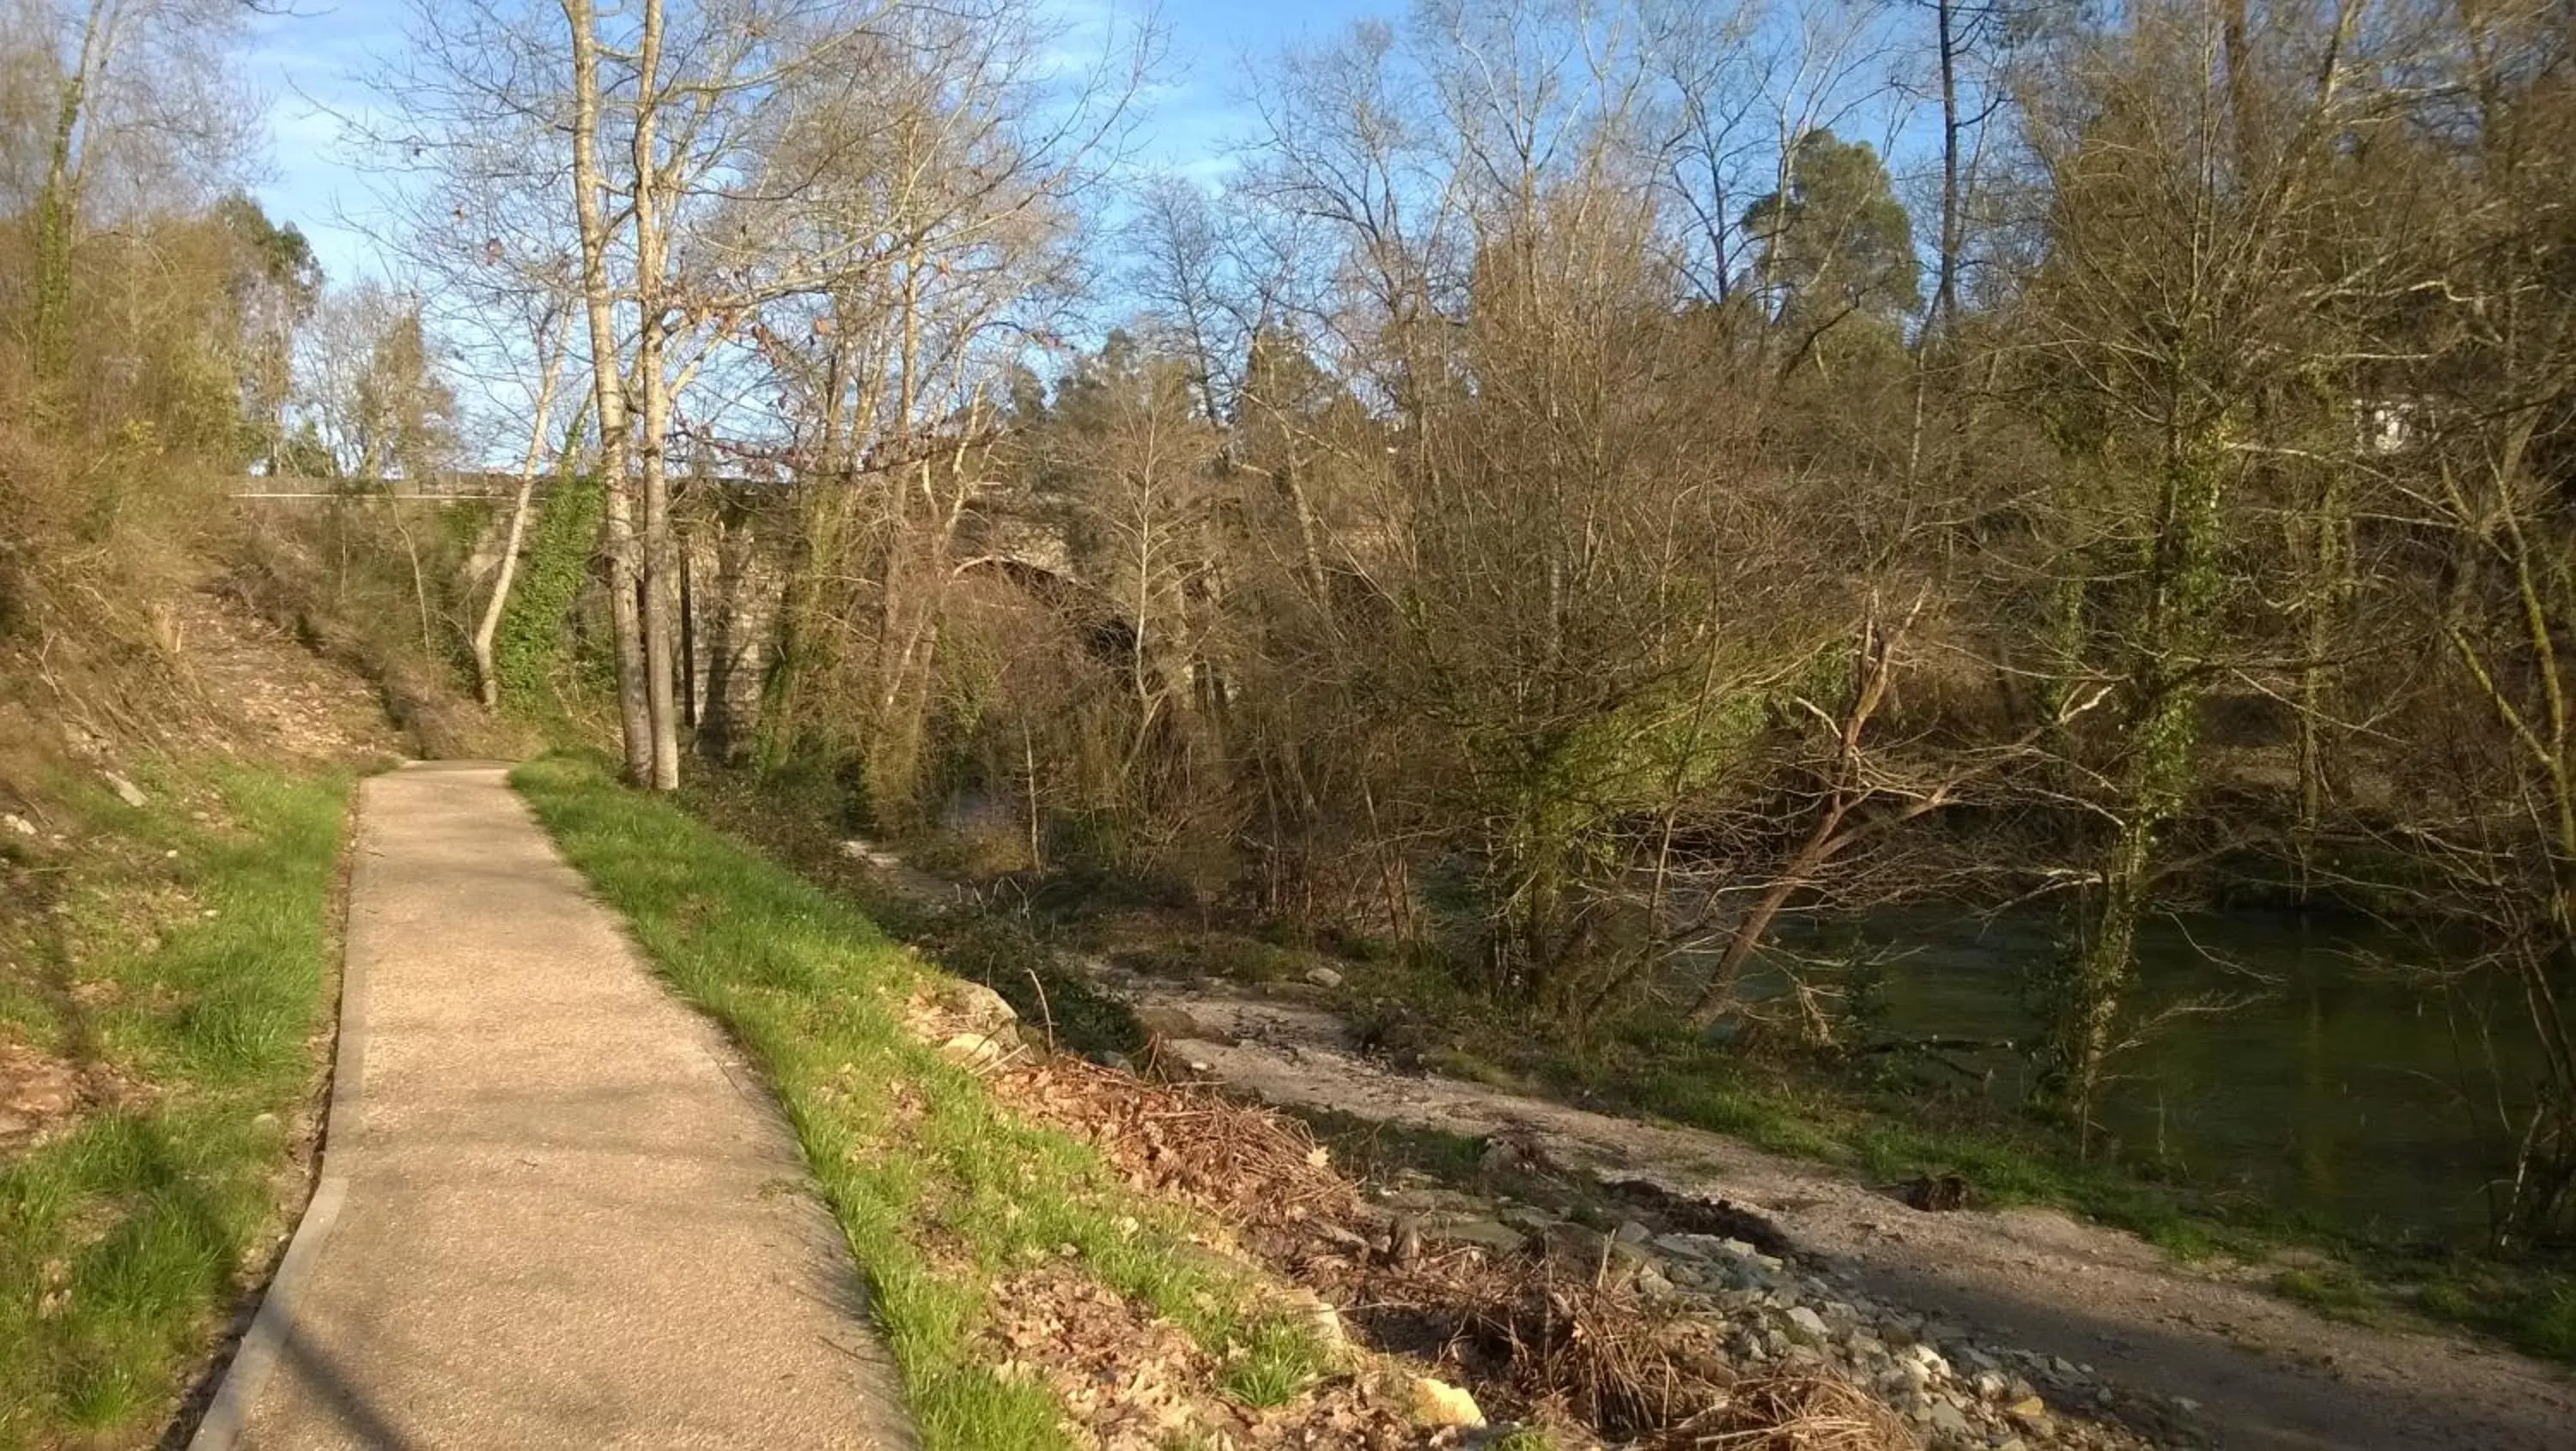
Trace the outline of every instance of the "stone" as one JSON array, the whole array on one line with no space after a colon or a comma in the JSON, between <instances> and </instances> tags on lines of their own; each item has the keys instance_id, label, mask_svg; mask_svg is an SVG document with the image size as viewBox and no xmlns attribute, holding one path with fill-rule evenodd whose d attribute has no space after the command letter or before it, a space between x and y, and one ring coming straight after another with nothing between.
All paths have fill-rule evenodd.
<instances>
[{"instance_id":1,"label":"stone","mask_svg":"<svg viewBox=\"0 0 2576 1451\"><path fill-rule=\"evenodd\" d=\"M1962 1410L1955 1404L1945 1399L1935 1399L1930 1406L1929 1423L1936 1435L1963 1442L1975 1436L1974 1427Z\"/></svg>"},{"instance_id":2,"label":"stone","mask_svg":"<svg viewBox=\"0 0 2576 1451\"><path fill-rule=\"evenodd\" d=\"M933 996L943 1010L962 1021L967 1029L990 1036L999 1037L1011 1031L1019 1022L1017 1012L1002 996L985 984L963 979L955 979L941 984Z\"/></svg>"},{"instance_id":3,"label":"stone","mask_svg":"<svg viewBox=\"0 0 2576 1451\"><path fill-rule=\"evenodd\" d=\"M1904 1356L1934 1378L1947 1378L1952 1373L1950 1364L1938 1351L1927 1345L1917 1343L1905 1349Z\"/></svg>"},{"instance_id":4,"label":"stone","mask_svg":"<svg viewBox=\"0 0 2576 1451\"><path fill-rule=\"evenodd\" d=\"M1306 1321L1320 1342L1328 1348L1339 1349L1349 1342L1341 1317L1335 1309L1309 1288L1298 1286L1291 1288L1283 1298L1290 1311Z\"/></svg>"},{"instance_id":5,"label":"stone","mask_svg":"<svg viewBox=\"0 0 2576 1451\"><path fill-rule=\"evenodd\" d=\"M2202 1408L2200 1402L2188 1397L2177 1396L2173 1398L2173 1403L2176 1409L2187 1415L2198 1414Z\"/></svg>"},{"instance_id":6,"label":"stone","mask_svg":"<svg viewBox=\"0 0 2576 1451\"><path fill-rule=\"evenodd\" d=\"M1547 1257L1565 1272L1585 1278L1597 1278L1614 1285L1627 1283L1647 1262L1647 1256L1633 1245L1610 1238L1584 1226L1568 1221L1550 1225L1540 1236Z\"/></svg>"},{"instance_id":7,"label":"stone","mask_svg":"<svg viewBox=\"0 0 2576 1451\"><path fill-rule=\"evenodd\" d=\"M1429 1237L1442 1242L1461 1243L1508 1253L1518 1251L1525 1244L1527 1237L1524 1231L1492 1219L1479 1218L1436 1224L1427 1227Z\"/></svg>"},{"instance_id":8,"label":"stone","mask_svg":"<svg viewBox=\"0 0 2576 1451\"><path fill-rule=\"evenodd\" d=\"M1319 965L1308 970L1304 975L1305 981L1314 986L1328 990L1339 988L1343 982L1343 975L1332 968Z\"/></svg>"},{"instance_id":9,"label":"stone","mask_svg":"<svg viewBox=\"0 0 2576 1451\"><path fill-rule=\"evenodd\" d=\"M1788 1312L1787 1319L1789 1324L1800 1338L1808 1340L1822 1340L1828 1336L1828 1328L1822 1318L1810 1307L1798 1306Z\"/></svg>"},{"instance_id":10,"label":"stone","mask_svg":"<svg viewBox=\"0 0 2576 1451\"><path fill-rule=\"evenodd\" d=\"M1642 1223L1632 1220L1621 1223L1617 1228L1613 1236L1619 1241L1633 1245L1644 1245L1653 1238L1652 1232Z\"/></svg>"},{"instance_id":11,"label":"stone","mask_svg":"<svg viewBox=\"0 0 2576 1451\"><path fill-rule=\"evenodd\" d=\"M1431 1377L1418 1377L1412 1383L1410 1401L1412 1415L1417 1423L1434 1428L1481 1428L1486 1424L1485 1417L1469 1392Z\"/></svg>"},{"instance_id":12,"label":"stone","mask_svg":"<svg viewBox=\"0 0 2576 1451\"><path fill-rule=\"evenodd\" d=\"M2005 1407L2006 1413L2018 1421L2026 1424L2044 1421L2048 1414L2048 1409L2042 1399L2034 1394L2016 1399Z\"/></svg>"},{"instance_id":13,"label":"stone","mask_svg":"<svg viewBox=\"0 0 2576 1451\"><path fill-rule=\"evenodd\" d=\"M1174 1040L1212 1040L1214 1035L1205 1030L1192 1015L1182 1009L1166 1006L1150 1006L1135 1010L1134 1016L1139 1026L1152 1036Z\"/></svg>"},{"instance_id":14,"label":"stone","mask_svg":"<svg viewBox=\"0 0 2576 1451\"><path fill-rule=\"evenodd\" d=\"M140 809L148 804L149 798L128 779L115 772L103 772L103 777L113 792L129 807Z\"/></svg>"},{"instance_id":15,"label":"stone","mask_svg":"<svg viewBox=\"0 0 2576 1451\"><path fill-rule=\"evenodd\" d=\"M943 1056L971 1068L988 1066L1000 1062L1009 1051L996 1037L980 1033L962 1033L952 1037L942 1044L940 1050Z\"/></svg>"},{"instance_id":16,"label":"stone","mask_svg":"<svg viewBox=\"0 0 2576 1451\"><path fill-rule=\"evenodd\" d=\"M1738 1290L1750 1295L1766 1295L1772 1288L1773 1282L1767 1274L1749 1262L1740 1261L1728 1266L1722 1271L1726 1283Z\"/></svg>"},{"instance_id":17,"label":"stone","mask_svg":"<svg viewBox=\"0 0 2576 1451\"><path fill-rule=\"evenodd\" d=\"M1125 1055L1112 1051L1101 1051L1085 1055L1089 1061L1099 1066L1122 1072L1134 1073L1134 1064Z\"/></svg>"},{"instance_id":18,"label":"stone","mask_svg":"<svg viewBox=\"0 0 2576 1451\"><path fill-rule=\"evenodd\" d=\"M1982 1400L1995 1401L2002 1399L2006 1390L2006 1382L1991 1370L1978 1373L1973 1383L1977 1394Z\"/></svg>"},{"instance_id":19,"label":"stone","mask_svg":"<svg viewBox=\"0 0 2576 1451\"><path fill-rule=\"evenodd\" d=\"M35 825L24 817L13 814L0 814L0 824L15 834L31 838L38 835L38 830Z\"/></svg>"},{"instance_id":20,"label":"stone","mask_svg":"<svg viewBox=\"0 0 2576 1451\"><path fill-rule=\"evenodd\" d=\"M1652 1264L1639 1267L1632 1286L1639 1294L1651 1299L1668 1299L1678 1293L1672 1280Z\"/></svg>"}]
</instances>

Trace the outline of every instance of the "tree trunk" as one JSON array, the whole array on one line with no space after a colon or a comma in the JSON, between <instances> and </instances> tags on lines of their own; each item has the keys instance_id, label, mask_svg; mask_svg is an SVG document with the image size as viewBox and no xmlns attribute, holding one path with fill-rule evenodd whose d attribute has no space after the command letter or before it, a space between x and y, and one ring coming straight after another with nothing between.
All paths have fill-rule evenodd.
<instances>
[{"instance_id":1,"label":"tree trunk","mask_svg":"<svg viewBox=\"0 0 2576 1451\"><path fill-rule=\"evenodd\" d=\"M1956 0L1935 0L1943 131L1940 232L1936 287L1926 331L1941 332L1949 327L1955 315L1958 260L1962 245L1961 232L1960 124L1956 78L1957 38L1954 27Z\"/></svg>"},{"instance_id":2,"label":"tree trunk","mask_svg":"<svg viewBox=\"0 0 2576 1451\"><path fill-rule=\"evenodd\" d=\"M494 652L498 629L506 611L532 509L533 487L544 454L550 413L562 372L564 341L559 328L545 365L535 402L528 446L524 454L505 542L498 562L494 583L473 635L472 646L480 699L486 710L499 706L500 684L495 671ZM540 347L546 346L541 332Z\"/></svg>"},{"instance_id":3,"label":"tree trunk","mask_svg":"<svg viewBox=\"0 0 2576 1451\"><path fill-rule=\"evenodd\" d=\"M59 382L70 370L72 253L77 224L82 176L73 161L74 141L82 120L91 75L105 63L99 49L107 38L102 32L104 0L93 0L88 11L73 71L62 83L44 184L38 198L33 361L39 379Z\"/></svg>"},{"instance_id":4,"label":"tree trunk","mask_svg":"<svg viewBox=\"0 0 2576 1451\"><path fill-rule=\"evenodd\" d=\"M649 733L649 785L658 792L676 789L679 783L678 720L674 648L678 604L665 445L669 424L669 381L664 372L665 275L667 263L667 237L656 136L664 11L662 0L642 0L638 90L632 145L639 329L636 370L642 403L638 444L641 462L643 583L641 610Z\"/></svg>"},{"instance_id":5,"label":"tree trunk","mask_svg":"<svg viewBox=\"0 0 2576 1451\"><path fill-rule=\"evenodd\" d=\"M652 726L647 696L640 598L642 569L634 525L634 486L629 474L630 429L608 269L609 228L599 200L604 184L597 156L599 102L598 49L592 0L559 0L571 32L574 83L573 160L585 308L593 367L593 391L599 418L603 477L603 541L610 565L610 596L625 771L631 783L649 784L653 773Z\"/></svg>"}]
</instances>

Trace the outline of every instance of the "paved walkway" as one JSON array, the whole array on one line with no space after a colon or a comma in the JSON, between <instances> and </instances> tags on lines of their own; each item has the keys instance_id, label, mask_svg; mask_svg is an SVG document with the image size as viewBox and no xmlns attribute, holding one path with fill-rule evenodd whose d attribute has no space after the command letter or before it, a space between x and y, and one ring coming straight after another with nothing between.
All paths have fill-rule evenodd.
<instances>
[{"instance_id":1,"label":"paved walkway","mask_svg":"<svg viewBox=\"0 0 2576 1451\"><path fill-rule=\"evenodd\" d=\"M790 1136L760 1083L714 1028L668 996L491 765L418 764L364 785L348 934L341 1070L320 1187L272 1292L198 1438L199 1448L752 1447L910 1448L913 1440L839 1233L813 1196Z\"/></svg>"}]
</instances>

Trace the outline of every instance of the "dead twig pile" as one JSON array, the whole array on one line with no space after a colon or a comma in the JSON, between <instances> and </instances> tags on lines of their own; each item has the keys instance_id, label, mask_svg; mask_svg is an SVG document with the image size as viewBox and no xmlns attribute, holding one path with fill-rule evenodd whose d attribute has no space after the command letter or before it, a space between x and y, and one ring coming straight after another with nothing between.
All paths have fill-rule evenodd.
<instances>
[{"instance_id":1,"label":"dead twig pile","mask_svg":"<svg viewBox=\"0 0 2576 1451\"><path fill-rule=\"evenodd\" d=\"M1299 1121L1197 1084L1149 1082L1127 1072L1061 1056L1005 1068L994 1085L1022 1111L1091 1142L1134 1187L1183 1201L1222 1220L1246 1248L1329 1303L1378 1350L1416 1357L1467 1386L1486 1407L1646 1451L1912 1451L1919 1443L1905 1424L1865 1392L1840 1378L1805 1372L1737 1376L1716 1323L1637 1292L1607 1258L1580 1264L1537 1250L1512 1255L1463 1246L1418 1253L1401 1223L1366 1200Z\"/></svg>"},{"instance_id":2,"label":"dead twig pile","mask_svg":"<svg viewBox=\"0 0 2576 1451\"><path fill-rule=\"evenodd\" d=\"M1147 1081L1127 1072L1061 1055L1006 1072L996 1084L1021 1110L1096 1146L1137 1189L1172 1197L1223 1220L1268 1258L1291 1254L1317 1237L1353 1232L1373 1221L1354 1183L1332 1169L1329 1156L1299 1120L1236 1102L1204 1087Z\"/></svg>"},{"instance_id":3,"label":"dead twig pile","mask_svg":"<svg viewBox=\"0 0 2576 1451\"><path fill-rule=\"evenodd\" d=\"M1783 1371L1739 1381L1728 1404L1682 1426L1654 1444L1665 1451L1887 1451L1919 1445L1912 1433L1882 1404L1850 1382L1838 1377Z\"/></svg>"}]
</instances>

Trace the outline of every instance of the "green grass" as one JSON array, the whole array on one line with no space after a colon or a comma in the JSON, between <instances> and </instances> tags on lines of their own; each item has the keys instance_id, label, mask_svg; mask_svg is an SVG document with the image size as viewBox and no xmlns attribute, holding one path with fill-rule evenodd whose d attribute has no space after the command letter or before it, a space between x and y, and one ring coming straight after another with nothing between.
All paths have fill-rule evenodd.
<instances>
[{"instance_id":1,"label":"green grass","mask_svg":"<svg viewBox=\"0 0 2576 1451\"><path fill-rule=\"evenodd\" d=\"M328 970L330 908L348 791L346 779L299 781L228 766L194 774L170 769L151 779L144 810L84 789L60 806L90 829L64 861L20 864L45 882L41 920L14 920L0 956L0 1032L129 1087L111 1102L0 1165L0 1447L144 1443L157 1434L188 1370L264 1264L295 1107L318 1083Z\"/></svg>"},{"instance_id":2,"label":"green grass","mask_svg":"<svg viewBox=\"0 0 2576 1451\"><path fill-rule=\"evenodd\" d=\"M1016 1267L1066 1262L1172 1322L1230 1370L1223 1390L1252 1406L1284 1401L1328 1369L1329 1351L1243 1268L1192 1242L1203 1229L1173 1208L1137 1197L1090 1147L1009 1115L979 1080L915 1039L900 1023L904 1002L941 975L846 903L694 819L674 804L622 789L597 757L557 754L518 769L512 779L577 867L618 911L674 989L727 1026L761 1064L781 1099L820 1186L874 1292L874 1305L928 1448L987 1451L1070 1445L1058 1409L1043 1388L996 1374L978 1340L993 1289Z\"/></svg>"},{"instance_id":3,"label":"green grass","mask_svg":"<svg viewBox=\"0 0 2576 1451\"><path fill-rule=\"evenodd\" d=\"M849 902L888 936L928 953L945 972L992 987L1029 1024L1051 1033L1057 1045L1075 1052L1135 1054L1147 1037L1127 1007L1063 961L1064 940L1047 914L1011 909L1023 900L996 886L992 905L961 910L937 909L889 889L873 872L842 853L829 816L812 804L826 789L792 774L766 780L721 771L701 773L690 781L680 798L688 811L836 898Z\"/></svg>"}]
</instances>

